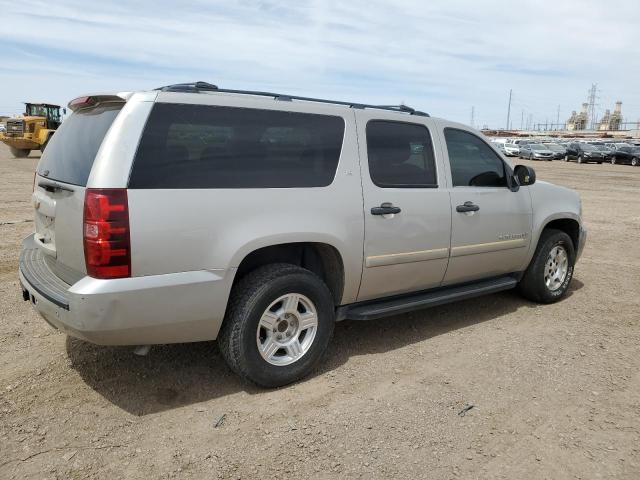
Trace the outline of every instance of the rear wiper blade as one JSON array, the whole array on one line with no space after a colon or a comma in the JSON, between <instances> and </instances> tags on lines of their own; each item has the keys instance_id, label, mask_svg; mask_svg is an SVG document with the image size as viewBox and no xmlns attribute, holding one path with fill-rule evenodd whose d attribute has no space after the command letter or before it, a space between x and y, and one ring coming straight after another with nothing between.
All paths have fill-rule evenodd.
<instances>
[{"instance_id":1,"label":"rear wiper blade","mask_svg":"<svg viewBox=\"0 0 640 480\"><path fill-rule=\"evenodd\" d=\"M41 187L50 192L53 192L59 190L63 191L74 192L74 189L64 185L62 185L57 182L50 180L43 180L38 181L38 186Z\"/></svg>"}]
</instances>

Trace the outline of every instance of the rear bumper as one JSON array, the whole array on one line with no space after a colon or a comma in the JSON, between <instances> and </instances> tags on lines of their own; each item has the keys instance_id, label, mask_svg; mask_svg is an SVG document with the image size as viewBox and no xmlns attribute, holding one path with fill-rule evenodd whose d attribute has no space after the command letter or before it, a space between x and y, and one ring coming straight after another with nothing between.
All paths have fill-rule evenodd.
<instances>
[{"instance_id":1,"label":"rear bumper","mask_svg":"<svg viewBox=\"0 0 640 480\"><path fill-rule=\"evenodd\" d=\"M23 295L49 324L72 336L97 344L108 345L133 345L189 342L215 339L223 320L234 271L197 271L108 280L103 280L85 277L73 285L67 285L54 275L43 260L42 253L34 249L32 237L28 237L23 244L19 274Z\"/></svg>"}]
</instances>

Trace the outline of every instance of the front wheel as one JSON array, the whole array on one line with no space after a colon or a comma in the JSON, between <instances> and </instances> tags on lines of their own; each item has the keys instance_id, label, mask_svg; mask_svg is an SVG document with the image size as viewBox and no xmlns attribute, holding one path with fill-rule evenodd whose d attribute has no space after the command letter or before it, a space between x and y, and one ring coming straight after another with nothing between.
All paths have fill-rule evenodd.
<instances>
[{"instance_id":1,"label":"front wheel","mask_svg":"<svg viewBox=\"0 0 640 480\"><path fill-rule=\"evenodd\" d=\"M9 147L12 154L15 158L26 158L30 154L30 150L28 149L21 149L13 147Z\"/></svg>"},{"instance_id":2,"label":"front wheel","mask_svg":"<svg viewBox=\"0 0 640 480\"><path fill-rule=\"evenodd\" d=\"M538 243L537 249L531 262L518 286L520 293L527 299L541 303L553 303L565 296L572 278L575 264L575 250L572 240L565 232L554 229L549 229L543 231Z\"/></svg>"},{"instance_id":3,"label":"front wheel","mask_svg":"<svg viewBox=\"0 0 640 480\"><path fill-rule=\"evenodd\" d=\"M611 162L612 165L615 165L617 160L615 156L613 157L612 157L610 162Z\"/></svg>"},{"instance_id":4,"label":"front wheel","mask_svg":"<svg viewBox=\"0 0 640 480\"><path fill-rule=\"evenodd\" d=\"M639 163L638 158L634 158L636 157L632 158L631 163L632 166L638 166Z\"/></svg>"},{"instance_id":5,"label":"front wheel","mask_svg":"<svg viewBox=\"0 0 640 480\"><path fill-rule=\"evenodd\" d=\"M271 264L257 269L241 279L233 289L218 342L222 354L231 369L243 378L263 387L279 387L296 381L308 375L324 354L333 332L335 317L333 300L329 290L322 280L310 271L290 264Z\"/></svg>"},{"instance_id":6,"label":"front wheel","mask_svg":"<svg viewBox=\"0 0 640 480\"><path fill-rule=\"evenodd\" d=\"M569 154L565 155L564 160L566 162L570 161L569 160L569 156L567 155Z\"/></svg>"},{"instance_id":7,"label":"front wheel","mask_svg":"<svg viewBox=\"0 0 640 480\"><path fill-rule=\"evenodd\" d=\"M584 161L582 156L578 156L577 161L577 163L582 164Z\"/></svg>"}]
</instances>

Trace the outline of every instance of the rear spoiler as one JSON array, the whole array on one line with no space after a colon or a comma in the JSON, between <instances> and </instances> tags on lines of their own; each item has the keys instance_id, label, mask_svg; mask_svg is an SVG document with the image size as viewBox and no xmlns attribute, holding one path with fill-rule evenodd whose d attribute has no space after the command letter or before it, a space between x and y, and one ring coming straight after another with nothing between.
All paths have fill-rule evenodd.
<instances>
[{"instance_id":1,"label":"rear spoiler","mask_svg":"<svg viewBox=\"0 0 640 480\"><path fill-rule=\"evenodd\" d=\"M77 97L69 102L68 107L71 111L76 111L87 108L92 108L98 105L106 103L125 103L133 94L133 92L122 92L114 94L96 94Z\"/></svg>"}]
</instances>

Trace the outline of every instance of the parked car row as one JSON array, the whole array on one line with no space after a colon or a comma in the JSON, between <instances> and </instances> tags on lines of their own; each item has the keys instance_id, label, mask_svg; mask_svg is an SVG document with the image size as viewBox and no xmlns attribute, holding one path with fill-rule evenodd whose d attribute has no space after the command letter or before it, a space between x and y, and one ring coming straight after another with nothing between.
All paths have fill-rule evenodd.
<instances>
[{"instance_id":1,"label":"parked car row","mask_svg":"<svg viewBox=\"0 0 640 480\"><path fill-rule=\"evenodd\" d=\"M617 142L588 140L580 140L515 138L498 141L493 140L494 145L507 156L516 156L524 159L549 161L554 160L575 161L579 163L601 163L640 165L640 141L634 140L623 142Z\"/></svg>"}]
</instances>

